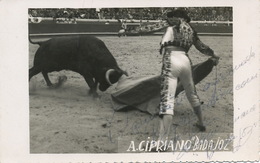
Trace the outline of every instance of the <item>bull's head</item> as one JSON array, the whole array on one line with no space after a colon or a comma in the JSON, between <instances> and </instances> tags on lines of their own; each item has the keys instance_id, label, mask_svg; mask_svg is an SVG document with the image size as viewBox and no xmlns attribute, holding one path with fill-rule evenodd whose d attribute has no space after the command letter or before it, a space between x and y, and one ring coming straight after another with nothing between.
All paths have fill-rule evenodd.
<instances>
[{"instance_id":1,"label":"bull's head","mask_svg":"<svg viewBox=\"0 0 260 163\"><path fill-rule=\"evenodd\" d=\"M100 83L99 87L100 91L104 91L108 89L108 87L109 87L115 83L118 82L119 78L123 75L124 75L128 76L127 72L122 70L118 68L116 69L110 69L106 70L105 74L103 78L104 79L99 82Z\"/></svg>"}]
</instances>

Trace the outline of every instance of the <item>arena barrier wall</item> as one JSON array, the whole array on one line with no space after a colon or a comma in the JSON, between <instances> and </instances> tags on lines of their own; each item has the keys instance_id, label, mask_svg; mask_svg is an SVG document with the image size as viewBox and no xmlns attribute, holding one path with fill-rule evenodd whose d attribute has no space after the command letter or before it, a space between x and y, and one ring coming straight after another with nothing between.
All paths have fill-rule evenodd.
<instances>
[{"instance_id":1,"label":"arena barrier wall","mask_svg":"<svg viewBox=\"0 0 260 163\"><path fill-rule=\"evenodd\" d=\"M57 19L47 18L37 18L29 18L29 32L30 36L59 35L83 34L104 35L117 35L122 25L121 21L115 20L108 20L102 19L104 20L90 19L69 19L61 18ZM233 26L232 22L219 22L207 21L209 22L203 21L194 21L190 23L200 35L232 35L233 31ZM130 22L126 22L126 23L139 25L140 21L138 20L133 20ZM143 21L143 23L152 23L157 21ZM162 32L157 32L152 34L162 34Z\"/></svg>"}]
</instances>

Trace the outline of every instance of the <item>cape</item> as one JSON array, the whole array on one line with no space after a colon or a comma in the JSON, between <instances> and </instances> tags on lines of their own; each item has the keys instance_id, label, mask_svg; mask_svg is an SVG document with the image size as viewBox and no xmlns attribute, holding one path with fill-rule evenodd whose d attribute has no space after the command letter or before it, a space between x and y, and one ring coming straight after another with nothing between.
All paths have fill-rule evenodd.
<instances>
[{"instance_id":1,"label":"cape","mask_svg":"<svg viewBox=\"0 0 260 163\"><path fill-rule=\"evenodd\" d=\"M134 77L130 77L123 79L119 81L115 91L111 95L111 99L113 106L114 111L124 111L132 109L138 109L143 112L146 112L152 115L155 115L159 113L160 93L160 83L161 85L160 75L152 75L154 76ZM212 70L216 63L210 58L203 62L196 65L192 66L193 80L195 85L205 78ZM184 89L179 79L178 82L175 97L184 90Z\"/></svg>"}]
</instances>

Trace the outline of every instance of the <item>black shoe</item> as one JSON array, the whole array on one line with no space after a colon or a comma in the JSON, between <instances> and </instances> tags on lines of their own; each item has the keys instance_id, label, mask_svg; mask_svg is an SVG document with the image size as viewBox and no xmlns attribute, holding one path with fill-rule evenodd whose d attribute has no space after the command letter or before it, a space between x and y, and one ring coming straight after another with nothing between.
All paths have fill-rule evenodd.
<instances>
[{"instance_id":1,"label":"black shoe","mask_svg":"<svg viewBox=\"0 0 260 163\"><path fill-rule=\"evenodd\" d=\"M200 125L197 123L194 125L198 128L200 128L198 129L202 132L206 131L206 127L202 125Z\"/></svg>"}]
</instances>

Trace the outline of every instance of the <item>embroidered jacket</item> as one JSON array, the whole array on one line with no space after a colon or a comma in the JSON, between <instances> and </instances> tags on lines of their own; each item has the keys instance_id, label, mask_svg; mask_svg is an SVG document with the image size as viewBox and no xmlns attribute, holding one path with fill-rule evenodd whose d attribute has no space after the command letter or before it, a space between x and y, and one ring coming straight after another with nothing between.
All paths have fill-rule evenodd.
<instances>
[{"instance_id":1,"label":"embroidered jacket","mask_svg":"<svg viewBox=\"0 0 260 163\"><path fill-rule=\"evenodd\" d=\"M164 34L160 43L161 47L160 52L162 52L162 50L164 47L172 45L172 46L176 46L184 48L186 52L187 53L192 45L193 45L202 53L206 55L211 56L214 54L213 50L206 45L198 38L197 34L190 25L190 24L181 19L180 20L180 24L176 26L171 26L167 27L166 31Z\"/></svg>"}]
</instances>

